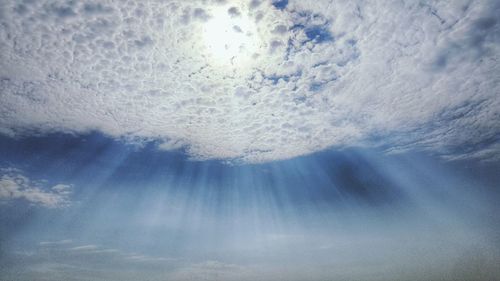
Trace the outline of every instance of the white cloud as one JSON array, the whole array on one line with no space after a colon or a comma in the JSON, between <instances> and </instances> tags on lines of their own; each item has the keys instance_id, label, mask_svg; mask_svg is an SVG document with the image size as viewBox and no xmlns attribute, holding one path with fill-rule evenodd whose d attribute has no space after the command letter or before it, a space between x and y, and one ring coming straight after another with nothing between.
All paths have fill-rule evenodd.
<instances>
[{"instance_id":1,"label":"white cloud","mask_svg":"<svg viewBox=\"0 0 500 281\"><path fill-rule=\"evenodd\" d=\"M71 185L58 184L50 188L44 188L40 182L36 182L31 180L25 176L18 170L8 168L10 169L0 169L0 201L23 200L33 205L51 208L56 208L65 207L70 205L69 197L71 193Z\"/></svg>"},{"instance_id":2,"label":"white cloud","mask_svg":"<svg viewBox=\"0 0 500 281\"><path fill-rule=\"evenodd\" d=\"M194 158L221 158L255 162L288 158L328 148L355 145L377 145L393 150L423 147L452 158L498 154L495 144L500 133L500 83L499 79L500 7L497 1L482 0L470 1L290 1L286 10L275 9L269 2L231 1L203 5L203 1L159 1L98 4L90 1L46 1L22 4L17 1L2 1L0 8L0 132L14 136L28 134L34 130L44 132L64 131L83 132L98 130L112 137L123 139L159 140L163 149L185 147ZM249 18L258 29L247 35L259 42L249 62L244 51L225 62L216 63L203 40L204 27L222 7L241 13L236 19Z\"/></svg>"},{"instance_id":3,"label":"white cloud","mask_svg":"<svg viewBox=\"0 0 500 281\"><path fill-rule=\"evenodd\" d=\"M67 240L53 241L48 241L40 242L39 245L46 251L50 250L65 254L70 254L74 256L78 256L82 255L86 257L92 256L95 258L102 258L113 259L120 262L138 263L161 264L165 264L177 262L178 260L173 258L153 256L123 251L118 249L108 248L93 244L74 246L73 240L65 239Z\"/></svg>"},{"instance_id":4,"label":"white cloud","mask_svg":"<svg viewBox=\"0 0 500 281\"><path fill-rule=\"evenodd\" d=\"M68 239L63 239L65 240L53 241L43 241L38 244L41 246L58 246L62 245L71 244L72 242L72 240Z\"/></svg>"},{"instance_id":5,"label":"white cloud","mask_svg":"<svg viewBox=\"0 0 500 281\"><path fill-rule=\"evenodd\" d=\"M79 246L71 248L70 249L70 250L75 251L85 251L94 250L98 249L98 246L94 245L85 245L83 246Z\"/></svg>"},{"instance_id":6,"label":"white cloud","mask_svg":"<svg viewBox=\"0 0 500 281\"><path fill-rule=\"evenodd\" d=\"M213 260L209 260L203 262L191 264L180 268L177 271L173 272L171 279L174 280L244 280L255 280L250 269L244 266L232 264L225 263Z\"/></svg>"}]
</instances>

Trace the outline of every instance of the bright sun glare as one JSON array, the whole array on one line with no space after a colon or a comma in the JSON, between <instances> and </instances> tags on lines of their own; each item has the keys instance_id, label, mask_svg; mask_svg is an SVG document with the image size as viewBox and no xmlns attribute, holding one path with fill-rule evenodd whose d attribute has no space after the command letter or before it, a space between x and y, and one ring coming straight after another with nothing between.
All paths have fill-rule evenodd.
<instances>
[{"instance_id":1,"label":"bright sun glare","mask_svg":"<svg viewBox=\"0 0 500 281\"><path fill-rule=\"evenodd\" d=\"M229 12L227 8L220 8L212 12L211 17L204 25L203 35L203 39L205 47L208 52L208 56L213 60L212 63L223 65L243 66L251 62L254 55L257 53L260 46L260 39L258 35L255 23L246 15L242 13L236 15Z\"/></svg>"}]
</instances>

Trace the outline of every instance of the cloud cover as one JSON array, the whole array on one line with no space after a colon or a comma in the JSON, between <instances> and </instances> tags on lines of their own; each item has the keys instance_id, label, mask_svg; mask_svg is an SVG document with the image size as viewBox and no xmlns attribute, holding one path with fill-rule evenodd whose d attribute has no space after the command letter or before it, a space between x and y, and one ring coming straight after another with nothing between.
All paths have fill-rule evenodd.
<instances>
[{"instance_id":1,"label":"cloud cover","mask_svg":"<svg viewBox=\"0 0 500 281\"><path fill-rule=\"evenodd\" d=\"M391 151L419 148L428 149L450 158L473 157L497 160L499 156L500 114L499 82L500 4L496 1L286 1L211 1L162 1L137 2L47 1L1 1L0 11L0 132L14 137L37 133L64 132L82 133L97 130L113 137L128 140L157 140L161 149L185 148L194 159L218 158L250 162L260 162L288 158L329 148L356 145L382 146ZM249 17L258 30L246 35L259 40L260 44L247 65L236 64L239 55L222 65L214 60L203 41L203 26L214 17L214 9L226 9L232 17Z\"/></svg>"}]
</instances>

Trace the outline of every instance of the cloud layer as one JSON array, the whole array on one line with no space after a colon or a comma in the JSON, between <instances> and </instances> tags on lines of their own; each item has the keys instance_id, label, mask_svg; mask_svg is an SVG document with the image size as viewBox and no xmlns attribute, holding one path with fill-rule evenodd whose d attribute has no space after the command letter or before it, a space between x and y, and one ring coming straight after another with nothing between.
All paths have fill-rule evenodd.
<instances>
[{"instance_id":1,"label":"cloud layer","mask_svg":"<svg viewBox=\"0 0 500 281\"><path fill-rule=\"evenodd\" d=\"M17 136L35 133L66 132L82 133L97 130L118 139L158 141L161 149L185 148L193 158L204 159L214 158L258 162L288 158L329 148L356 145L382 146L391 151L419 148L429 149L450 158L473 157L498 159L500 127L500 80L499 76L500 6L497 1L395 1L391 2L363 1L211 1L163 1L137 2L47 1L1 1L0 11L0 133ZM238 25L233 26L234 32L241 32L260 44L249 53L242 51L226 61L215 60L203 37L204 28L223 8L231 18L247 18L257 28L251 32Z\"/></svg>"}]
</instances>

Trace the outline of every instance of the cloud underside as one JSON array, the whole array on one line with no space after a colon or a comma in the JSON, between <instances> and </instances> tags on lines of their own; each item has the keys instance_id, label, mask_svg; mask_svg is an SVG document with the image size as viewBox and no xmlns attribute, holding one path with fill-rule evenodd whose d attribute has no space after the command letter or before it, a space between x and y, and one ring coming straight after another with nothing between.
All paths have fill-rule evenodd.
<instances>
[{"instance_id":1,"label":"cloud underside","mask_svg":"<svg viewBox=\"0 0 500 281\"><path fill-rule=\"evenodd\" d=\"M261 162L294 157L333 147L360 145L383 147L389 151L412 149L427 149L450 158L477 157L483 159L499 159L500 114L499 81L500 6L497 1L400 1L392 3L367 1L282 1L278 4L264 1L215 1L204 5L199 1L110 2L105 4L89 1L45 1L32 2L2 1L0 7L0 133L15 136L23 136L35 133L99 131L114 138L135 141L158 141L160 149L184 149L195 159L229 159L247 162ZM226 62L215 61L203 40L203 28L222 9L226 9L231 18L247 18L257 27L253 32L245 31L243 26L233 26L234 30L260 42L252 55L242 51ZM251 55L248 64L236 64L247 55Z\"/></svg>"}]
</instances>

